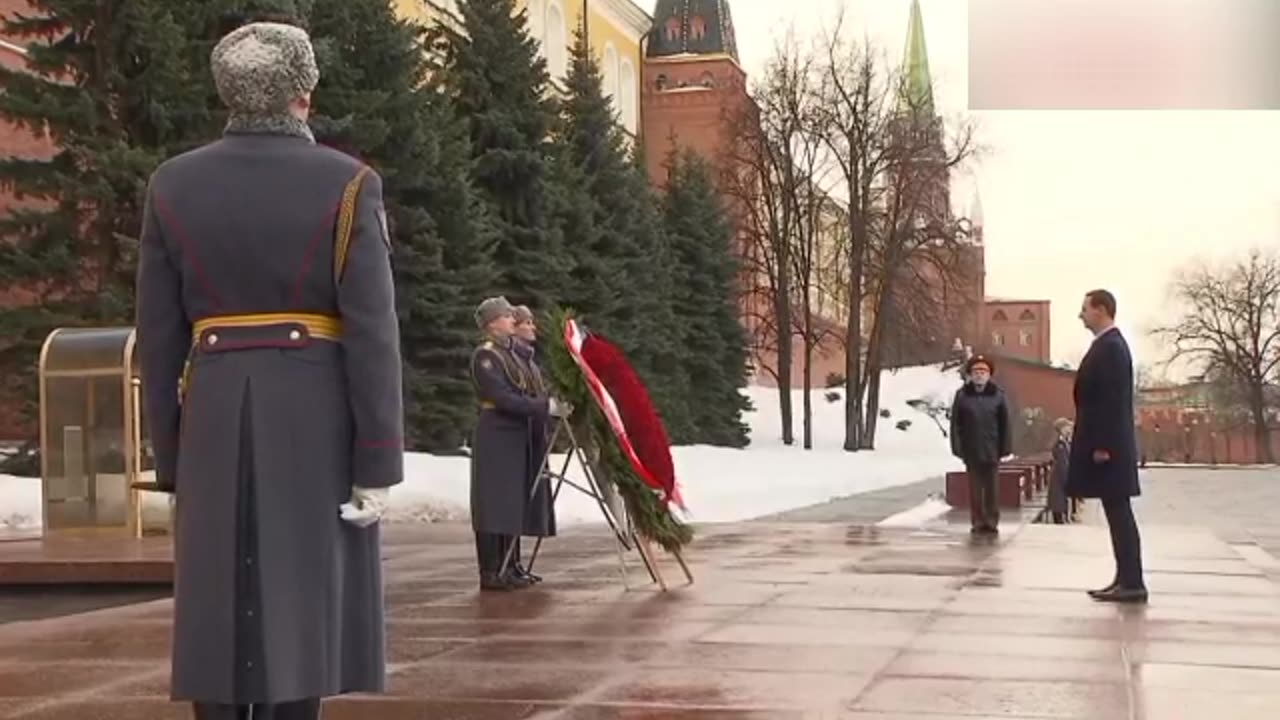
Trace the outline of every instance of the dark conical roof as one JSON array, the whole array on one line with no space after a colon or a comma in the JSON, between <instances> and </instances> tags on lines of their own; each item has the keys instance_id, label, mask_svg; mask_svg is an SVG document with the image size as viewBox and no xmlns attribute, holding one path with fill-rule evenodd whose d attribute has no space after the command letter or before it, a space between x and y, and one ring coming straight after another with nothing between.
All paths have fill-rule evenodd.
<instances>
[{"instance_id":1,"label":"dark conical roof","mask_svg":"<svg viewBox=\"0 0 1280 720\"><path fill-rule=\"evenodd\" d=\"M657 0L647 51L647 57L661 57L685 54L704 55L726 54L737 60L738 56L734 29L728 0Z\"/></svg>"}]
</instances>

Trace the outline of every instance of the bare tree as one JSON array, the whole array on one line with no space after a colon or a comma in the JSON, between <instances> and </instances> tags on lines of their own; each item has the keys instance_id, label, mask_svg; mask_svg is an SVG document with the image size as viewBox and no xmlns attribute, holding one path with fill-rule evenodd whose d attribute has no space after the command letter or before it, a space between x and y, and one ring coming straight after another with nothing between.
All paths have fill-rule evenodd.
<instances>
[{"instance_id":1,"label":"bare tree","mask_svg":"<svg viewBox=\"0 0 1280 720\"><path fill-rule=\"evenodd\" d=\"M885 58L868 43L849 44L842 38L843 14L825 38L820 83L823 134L830 157L839 170L848 203L847 263L846 400L845 450L872 449L878 412L880 375L886 346L901 346L903 337L918 337L935 344L950 339L930 337L952 320L946 315L955 306L972 305L974 301L956 302L956 295L972 291L972 251L966 222L951 217L947 187L950 172L975 154L973 125L960 122L949 138L929 99L912 96L903 74L890 69ZM864 312L870 312L871 328L864 328Z\"/></svg>"},{"instance_id":2,"label":"bare tree","mask_svg":"<svg viewBox=\"0 0 1280 720\"><path fill-rule=\"evenodd\" d=\"M824 265L834 254L828 251L842 234L843 211L826 192L827 168L820 104L822 100L811 81L815 74L812 61L806 58L792 65L796 92L788 98L787 109L791 123L800 130L790 140L794 171L798 178L792 192L793 214L796 221L791 256L796 287L796 299L800 312L793 315L796 322L795 330L802 343L803 441L805 449L812 449L812 417L813 363L815 350L829 335L829 319L821 315L822 300L828 289L822 284L829 276Z\"/></svg>"},{"instance_id":3,"label":"bare tree","mask_svg":"<svg viewBox=\"0 0 1280 720\"><path fill-rule=\"evenodd\" d=\"M1180 272L1170 287L1172 298L1180 307L1180 313L1173 323L1155 328L1154 335L1171 347L1169 362L1184 360L1197 364L1205 376L1220 378L1230 383L1244 400L1252 420L1256 443L1256 462L1273 463L1275 459L1270 440L1270 420L1267 403L1271 384L1280 381L1280 253L1255 249L1244 258L1218 266L1197 262Z\"/></svg>"},{"instance_id":4,"label":"bare tree","mask_svg":"<svg viewBox=\"0 0 1280 720\"><path fill-rule=\"evenodd\" d=\"M772 376L778 386L783 442L788 445L794 442L792 395L794 265L791 255L797 223L796 210L796 190L799 180L791 139L801 132L793 109L793 99L803 92L799 52L792 33L787 35L753 89L753 102L727 118L728 126L723 188L738 202L745 215L743 232L747 240L745 263L748 277L745 305L755 363Z\"/></svg>"},{"instance_id":5,"label":"bare tree","mask_svg":"<svg viewBox=\"0 0 1280 720\"><path fill-rule=\"evenodd\" d=\"M864 431L863 400L866 387L863 362L863 309L866 296L864 278L872 228L882 194L881 182L889 166L889 133L893 115L894 83L869 43L849 44L843 39L844 15L842 11L831 30L824 36L819 91L822 100L822 136L832 159L840 172L846 204L848 231L844 246L847 258L845 353L845 450L854 451L862 448Z\"/></svg>"}]
</instances>

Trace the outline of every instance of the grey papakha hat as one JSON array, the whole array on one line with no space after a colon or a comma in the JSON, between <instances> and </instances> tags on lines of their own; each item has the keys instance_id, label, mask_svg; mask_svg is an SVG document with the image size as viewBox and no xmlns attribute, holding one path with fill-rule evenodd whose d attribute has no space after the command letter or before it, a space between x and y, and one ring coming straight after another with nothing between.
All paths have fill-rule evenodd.
<instances>
[{"instance_id":1,"label":"grey papakha hat","mask_svg":"<svg viewBox=\"0 0 1280 720\"><path fill-rule=\"evenodd\" d=\"M252 115L272 115L286 112L291 102L312 92L318 83L319 73L310 37L306 31L293 25L268 22L258 22L245 25L229 33L218 42L211 54L212 71L219 96L231 112Z\"/></svg>"},{"instance_id":2,"label":"grey papakha hat","mask_svg":"<svg viewBox=\"0 0 1280 720\"><path fill-rule=\"evenodd\" d=\"M513 307L513 314L517 322L532 322L534 319L534 315L531 309L526 305L518 305Z\"/></svg>"},{"instance_id":3,"label":"grey papakha hat","mask_svg":"<svg viewBox=\"0 0 1280 720\"><path fill-rule=\"evenodd\" d=\"M483 330L494 320L504 315L515 315L515 309L503 295L486 299L479 304L475 311L475 319L478 327Z\"/></svg>"}]
</instances>

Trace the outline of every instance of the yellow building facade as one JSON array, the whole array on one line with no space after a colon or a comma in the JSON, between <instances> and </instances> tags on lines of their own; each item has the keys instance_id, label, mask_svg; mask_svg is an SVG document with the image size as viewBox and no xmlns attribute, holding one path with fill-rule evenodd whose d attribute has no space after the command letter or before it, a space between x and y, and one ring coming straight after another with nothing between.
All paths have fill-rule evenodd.
<instances>
[{"instance_id":1,"label":"yellow building facade","mask_svg":"<svg viewBox=\"0 0 1280 720\"><path fill-rule=\"evenodd\" d=\"M620 122L629 133L635 136L640 126L640 83L644 38L651 27L652 19L640 6L630 0L516 0L517 10L528 10L530 34L539 42L553 80L561 83L568 70L570 49L576 29L582 26L584 8L586 12L588 38L601 69L605 93L613 98ZM425 24L448 18L456 13L456 0L393 0L393 4L400 16Z\"/></svg>"}]
</instances>

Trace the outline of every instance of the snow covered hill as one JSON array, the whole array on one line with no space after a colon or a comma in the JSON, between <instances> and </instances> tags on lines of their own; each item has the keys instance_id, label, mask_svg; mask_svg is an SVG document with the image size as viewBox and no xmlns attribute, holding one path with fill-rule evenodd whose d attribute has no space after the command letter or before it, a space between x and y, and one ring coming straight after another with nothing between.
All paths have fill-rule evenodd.
<instances>
[{"instance_id":1,"label":"snow covered hill","mask_svg":"<svg viewBox=\"0 0 1280 720\"><path fill-rule=\"evenodd\" d=\"M880 418L875 452L844 453L843 398L830 402L825 389L813 391L814 450L800 448L802 392L793 392L797 444L787 447L781 441L777 389L755 387L747 389L755 409L746 419L751 429L752 445L742 451L698 445L673 448L677 476L694 522L736 521L824 502L836 498L919 481L959 467L949 452L949 444L937 422L921 409L920 404L947 406L959 382L955 373L933 365L883 373L881 407L889 416ZM464 457L444 457L409 452L406 457L406 482L392 491L391 522L424 522L466 518L469 493L469 460ZM38 527L41 519L38 480L0 475L0 527ZM565 487L557 504L561 524L601 521L595 502ZM147 499L150 510L162 512L165 495ZM582 479L575 467L569 473L570 478ZM557 470L563 458L553 458Z\"/></svg>"}]
</instances>

